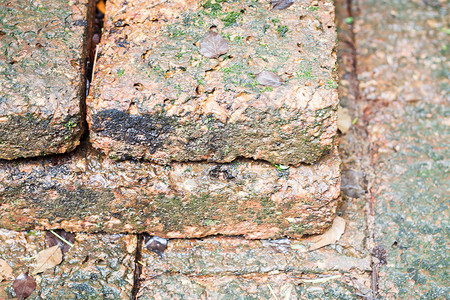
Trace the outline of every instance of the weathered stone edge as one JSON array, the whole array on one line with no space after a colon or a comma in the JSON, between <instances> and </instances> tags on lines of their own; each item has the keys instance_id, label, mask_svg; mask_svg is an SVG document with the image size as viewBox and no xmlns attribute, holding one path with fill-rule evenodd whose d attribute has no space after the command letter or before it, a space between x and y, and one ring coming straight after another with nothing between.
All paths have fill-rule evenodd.
<instances>
[{"instance_id":1,"label":"weathered stone edge","mask_svg":"<svg viewBox=\"0 0 450 300\"><path fill-rule=\"evenodd\" d=\"M18 163L0 161L0 204L0 227L16 230L45 229L60 228L75 232L92 232L125 233L146 232L168 238L190 238L214 235L243 235L247 238L299 237L310 234L319 234L329 227L335 215L340 192L340 159L335 151L313 165L305 165L282 172L270 164L245 160L236 162L230 168L237 179L232 182L226 170L219 169L216 174L211 174L218 166L214 164L179 164L173 167L131 161L115 162L102 156L86 158L81 150L76 153L53 163L51 158ZM272 187L261 190L267 180ZM194 167L194 174L185 173ZM211 186L218 186L219 190L211 190ZM167 186L164 182L176 181ZM116 176L126 176L124 180ZM149 178L150 173L155 177Z\"/></svg>"}]
</instances>

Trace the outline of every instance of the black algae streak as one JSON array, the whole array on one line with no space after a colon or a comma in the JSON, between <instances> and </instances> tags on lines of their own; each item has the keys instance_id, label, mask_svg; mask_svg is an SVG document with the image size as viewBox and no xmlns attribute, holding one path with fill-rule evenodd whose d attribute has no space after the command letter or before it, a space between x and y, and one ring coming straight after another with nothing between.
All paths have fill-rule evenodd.
<instances>
[{"instance_id":1,"label":"black algae streak","mask_svg":"<svg viewBox=\"0 0 450 300\"><path fill-rule=\"evenodd\" d=\"M146 146L151 154L155 154L156 150L162 147L165 138L174 128L173 124L176 120L172 117L167 117L162 114L154 115L135 116L116 109L110 109L101 111L93 116L93 121L92 130L103 136L106 136L119 141L134 145L142 145Z\"/></svg>"}]
</instances>

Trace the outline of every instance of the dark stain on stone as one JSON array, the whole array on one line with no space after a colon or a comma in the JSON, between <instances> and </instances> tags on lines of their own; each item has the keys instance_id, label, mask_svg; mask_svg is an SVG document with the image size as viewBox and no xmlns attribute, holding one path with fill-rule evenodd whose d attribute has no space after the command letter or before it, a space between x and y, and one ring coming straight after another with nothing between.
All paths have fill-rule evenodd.
<instances>
[{"instance_id":1,"label":"dark stain on stone","mask_svg":"<svg viewBox=\"0 0 450 300\"><path fill-rule=\"evenodd\" d=\"M7 122L1 123L0 130L0 141L8 141L12 140L14 142L24 139L24 134L30 132L29 128L33 128L32 132L36 135L41 135L45 132L48 131L49 125L51 121L51 117L47 118L37 119L34 115L30 114L26 114L25 116L18 115L10 116Z\"/></svg>"},{"instance_id":2,"label":"dark stain on stone","mask_svg":"<svg viewBox=\"0 0 450 300\"><path fill-rule=\"evenodd\" d=\"M66 220L73 218L83 218L84 215L95 213L94 207L99 203L99 199L103 196L101 194L95 191L81 187L78 187L74 190L69 190L57 188L59 195L56 199L48 199L48 197L37 195L33 198L33 203L38 206L44 216L47 215L50 219L55 217L58 218L62 218ZM99 212L101 212L100 208Z\"/></svg>"},{"instance_id":3,"label":"dark stain on stone","mask_svg":"<svg viewBox=\"0 0 450 300\"><path fill-rule=\"evenodd\" d=\"M9 199L15 199L14 195L23 195L19 198L25 198L27 203L20 204L37 210L40 217L54 220L61 218L65 220L82 218L86 215L104 212L104 203L107 203L106 199L113 199L113 194L108 190L100 192L80 186L76 187L73 191L63 188L58 184L54 184L32 180L31 182L15 187L11 187L2 193L0 198ZM37 176L40 174L34 174Z\"/></svg>"},{"instance_id":4,"label":"dark stain on stone","mask_svg":"<svg viewBox=\"0 0 450 300\"><path fill-rule=\"evenodd\" d=\"M226 155L228 151L232 148L229 144L232 140L236 138L236 130L231 128L217 119L212 115L207 116L202 116L200 123L205 124L208 129L207 131L200 134L196 131L196 125L194 124L188 127L183 127L186 131L187 141L182 146L186 157L201 155L206 155L210 156L208 160L211 161L222 160Z\"/></svg>"},{"instance_id":5,"label":"dark stain on stone","mask_svg":"<svg viewBox=\"0 0 450 300\"><path fill-rule=\"evenodd\" d=\"M228 167L223 167L225 166L218 165L211 169L208 173L209 176L213 178L222 178L226 180L231 180L235 178L232 174Z\"/></svg>"},{"instance_id":6,"label":"dark stain on stone","mask_svg":"<svg viewBox=\"0 0 450 300\"><path fill-rule=\"evenodd\" d=\"M17 115L9 116L7 122L0 123L0 150L8 147L15 148L15 150L9 149L7 150L13 153L6 157L8 159L14 158L20 155L23 157L36 156L40 151L44 155L56 152L55 150L62 145L66 144L71 151L75 146L74 141L78 139L84 131L81 125L81 119L79 115L68 116L56 124L52 115L44 119L32 114L26 114L25 116Z\"/></svg>"},{"instance_id":7,"label":"dark stain on stone","mask_svg":"<svg viewBox=\"0 0 450 300\"><path fill-rule=\"evenodd\" d=\"M94 115L93 118L92 130L100 134L101 135L110 137L114 139L134 145L145 145L151 154L155 153L158 148L162 147L166 135L173 130L173 126L174 118L164 116L163 114L155 115L135 116L116 109L110 109L108 110L104 110Z\"/></svg>"},{"instance_id":8,"label":"dark stain on stone","mask_svg":"<svg viewBox=\"0 0 450 300\"><path fill-rule=\"evenodd\" d=\"M128 25L125 21L121 19L122 20L115 21L114 23L114 27L123 27L128 26Z\"/></svg>"},{"instance_id":9,"label":"dark stain on stone","mask_svg":"<svg viewBox=\"0 0 450 300\"><path fill-rule=\"evenodd\" d=\"M121 213L117 212L111 212L111 214L114 218L118 219L122 218L122 217Z\"/></svg>"}]
</instances>

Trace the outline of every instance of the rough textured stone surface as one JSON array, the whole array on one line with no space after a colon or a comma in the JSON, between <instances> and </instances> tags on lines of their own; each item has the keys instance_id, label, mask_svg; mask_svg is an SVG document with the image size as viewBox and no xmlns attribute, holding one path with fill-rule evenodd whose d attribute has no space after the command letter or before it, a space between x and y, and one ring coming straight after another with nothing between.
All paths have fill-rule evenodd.
<instances>
[{"instance_id":1,"label":"rough textured stone surface","mask_svg":"<svg viewBox=\"0 0 450 300\"><path fill-rule=\"evenodd\" d=\"M231 275L208 277L194 277L178 274L174 274L163 277L159 277L145 282L143 287L137 299L143 300L146 299L213 299L282 299L286 300L309 299L362 299L357 293L362 282L367 280L367 276L358 276L359 278L350 274L345 274L342 279L336 279L323 283L304 283L298 278L289 274L279 274L269 275L261 274L239 275ZM314 277L317 279L322 277Z\"/></svg>"},{"instance_id":2,"label":"rough textured stone surface","mask_svg":"<svg viewBox=\"0 0 450 300\"><path fill-rule=\"evenodd\" d=\"M313 162L331 148L336 131L337 86L334 77L336 56L335 43L334 7L332 1L299 1L285 10L271 10L268 1L178 1L108 0L105 29L98 55L95 78L88 102L88 121L90 125L92 144L112 157L125 157L144 158L162 164L172 161L198 161L229 162L238 157L254 158L276 163L296 165L301 162ZM229 51L217 59L206 58L199 53L198 42L212 27L228 41ZM254 76L264 70L274 71L285 81L284 85L272 88L259 85Z\"/></svg>"},{"instance_id":3,"label":"rough textured stone surface","mask_svg":"<svg viewBox=\"0 0 450 300\"><path fill-rule=\"evenodd\" d=\"M310 252L305 250L316 241L314 236L300 239L262 240L248 240L236 237L212 237L199 240L169 240L165 251L161 257L157 254L143 247L139 264L142 268L141 278L141 286L138 299L168 299L240 299L244 298L255 299L276 299L269 289L273 290L278 299L360 299L359 295L370 295L370 254L366 249L366 224L363 212L364 202L357 199L349 199L348 205L342 206L338 212L347 222L346 229L340 240L335 244ZM338 274L343 277L323 283L303 283L301 279L316 279Z\"/></svg>"},{"instance_id":4,"label":"rough textured stone surface","mask_svg":"<svg viewBox=\"0 0 450 300\"><path fill-rule=\"evenodd\" d=\"M85 55L88 26L87 18L88 8L88 0L73 1L35 1L31 3L20 1L7 1L1 0L0 5L1 9L0 14L0 159L10 159L66 152L75 148L83 131L81 102L85 93L84 81Z\"/></svg>"},{"instance_id":5,"label":"rough textured stone surface","mask_svg":"<svg viewBox=\"0 0 450 300\"><path fill-rule=\"evenodd\" d=\"M33 276L37 284L37 289L26 299L130 299L133 285L134 263L134 255L136 247L136 237L132 235L114 235L100 234L90 235L78 232L75 237L75 245L65 255L63 262L55 267ZM0 259L4 260L12 267L15 277L29 269L30 273L34 268L35 259L32 258L40 251L49 248L45 241L45 232L39 231L18 232L0 229ZM13 279L0 282L0 299L12 299L15 295L12 287Z\"/></svg>"},{"instance_id":6,"label":"rough textured stone surface","mask_svg":"<svg viewBox=\"0 0 450 300\"><path fill-rule=\"evenodd\" d=\"M450 282L448 271L450 267L449 248L449 201L450 129L450 109L431 105L418 104L402 108L398 107L379 110L385 113L385 119L374 118L371 123L372 140L379 146L376 171L377 177L374 188L375 199L377 199L375 240L387 250L387 265L380 267L379 294L386 299L448 299Z\"/></svg>"},{"instance_id":7,"label":"rough textured stone surface","mask_svg":"<svg viewBox=\"0 0 450 300\"><path fill-rule=\"evenodd\" d=\"M374 258L375 266L379 266L378 295L385 299L449 299L449 258L448 254L449 226L449 192L450 122L448 72L449 66L448 53L448 12L450 8L448 1L392 1L356 1L358 14L355 18L356 41L358 46L359 77L361 81L361 98L366 104L364 111L369 139L373 153L374 178L371 191L375 217L375 242L386 250L388 264L384 265Z\"/></svg>"},{"instance_id":8,"label":"rough textured stone surface","mask_svg":"<svg viewBox=\"0 0 450 300\"><path fill-rule=\"evenodd\" d=\"M146 231L160 236L176 238L187 237L199 237L216 234L233 235L244 235L250 238L263 238L321 233L330 225L334 217L339 196L340 176L339 171L340 161L335 151L314 164L280 170L268 163L243 160L238 160L229 164L191 163L163 166L145 162L130 161L116 162L94 151L79 148L75 153L43 159L31 159L14 162L0 161L0 227L16 229L49 228L64 228L74 231L139 232Z\"/></svg>"},{"instance_id":9,"label":"rough textured stone surface","mask_svg":"<svg viewBox=\"0 0 450 300\"><path fill-rule=\"evenodd\" d=\"M360 87L362 93L367 100L404 101L411 102L424 101L438 103L450 92L448 81L448 71L450 67L448 37L448 18L449 6L448 1L431 0L427 1L413 1L391 0L382 2L375 0L361 1L354 1L355 11L359 12L355 19L355 30L358 47L358 76L361 82Z\"/></svg>"},{"instance_id":10,"label":"rough textured stone surface","mask_svg":"<svg viewBox=\"0 0 450 300\"><path fill-rule=\"evenodd\" d=\"M141 284L137 299L271 299L341 299L359 299L358 295L366 295L370 285L370 277L367 272L370 268L370 255L366 252L359 252L364 245L355 236L355 232L364 233L355 223L349 223L348 229L336 244L311 252L305 251L306 247L313 243L313 238L297 240L246 240L241 238L217 237L198 240L169 240L167 249L161 257L143 247L140 265L142 265ZM341 277L322 283L317 282L307 283L302 280L322 278L339 274ZM357 215L359 210L343 216L348 220ZM290 247L295 246L297 251Z\"/></svg>"},{"instance_id":11,"label":"rough textured stone surface","mask_svg":"<svg viewBox=\"0 0 450 300\"><path fill-rule=\"evenodd\" d=\"M89 9L87 0L52 1L44 0L30 2L1 0L0 23L0 159L10 159L66 152L74 149L78 144L83 130L82 117L83 113L82 100L85 96L85 82L84 78L88 27L87 15Z\"/></svg>"},{"instance_id":12,"label":"rough textured stone surface","mask_svg":"<svg viewBox=\"0 0 450 300\"><path fill-rule=\"evenodd\" d=\"M309 252L305 251L309 245L313 244L312 239L292 240L287 239L275 240L248 240L241 238L221 237L207 238L200 240L196 239L186 240L170 240L162 258L144 247L141 260L144 264L142 278L149 279L164 275L177 273L186 275L205 276L232 274L244 274L260 273L269 274L275 272L318 273L337 270L342 272L361 271L370 271L370 260L367 253L358 253L356 249L360 246L358 241L354 242L349 235L336 244L317 251ZM291 249L292 246L298 250Z\"/></svg>"}]
</instances>

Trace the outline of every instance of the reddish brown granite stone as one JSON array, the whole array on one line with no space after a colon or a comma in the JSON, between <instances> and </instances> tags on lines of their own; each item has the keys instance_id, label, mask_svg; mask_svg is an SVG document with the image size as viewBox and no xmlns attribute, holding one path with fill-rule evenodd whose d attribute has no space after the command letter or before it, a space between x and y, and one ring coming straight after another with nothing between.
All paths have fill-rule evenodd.
<instances>
[{"instance_id":1,"label":"reddish brown granite stone","mask_svg":"<svg viewBox=\"0 0 450 300\"><path fill-rule=\"evenodd\" d=\"M298 237L308 234L322 233L331 223L334 217L340 191L340 159L335 151L313 164L281 170L268 163L245 160L238 160L230 164L194 163L178 163L167 167L146 162L129 161L117 162L93 151L79 148L75 153L62 156L40 159L28 159L12 162L0 161L0 227L18 230L33 229L64 228L71 231L136 232L146 232L163 237L173 238L198 237L221 234L226 235L242 235L248 238L271 238L285 236Z\"/></svg>"},{"instance_id":2,"label":"reddish brown granite stone","mask_svg":"<svg viewBox=\"0 0 450 300\"><path fill-rule=\"evenodd\" d=\"M55 1L41 0L31 2L12 0L0 0L0 159L10 159L66 152L74 149L78 145L82 131L82 100L85 95L85 82L84 78L88 24L87 18L88 10L88 0Z\"/></svg>"},{"instance_id":3,"label":"reddish brown granite stone","mask_svg":"<svg viewBox=\"0 0 450 300\"><path fill-rule=\"evenodd\" d=\"M298 1L285 10L270 10L269 1L186 1L112 0L107 2L105 30L99 50L95 78L88 102L88 117L93 145L113 158L144 158L163 165L172 161L191 161L230 162L239 156L295 166L301 162L313 163L331 148L336 131L336 109L338 100L334 75L336 58L335 51L336 32L334 22L334 7L332 1ZM205 58L199 51L199 42L211 28L228 40L229 50L217 59ZM286 82L280 87L266 87L256 83L255 74L268 69L279 75Z\"/></svg>"}]
</instances>

